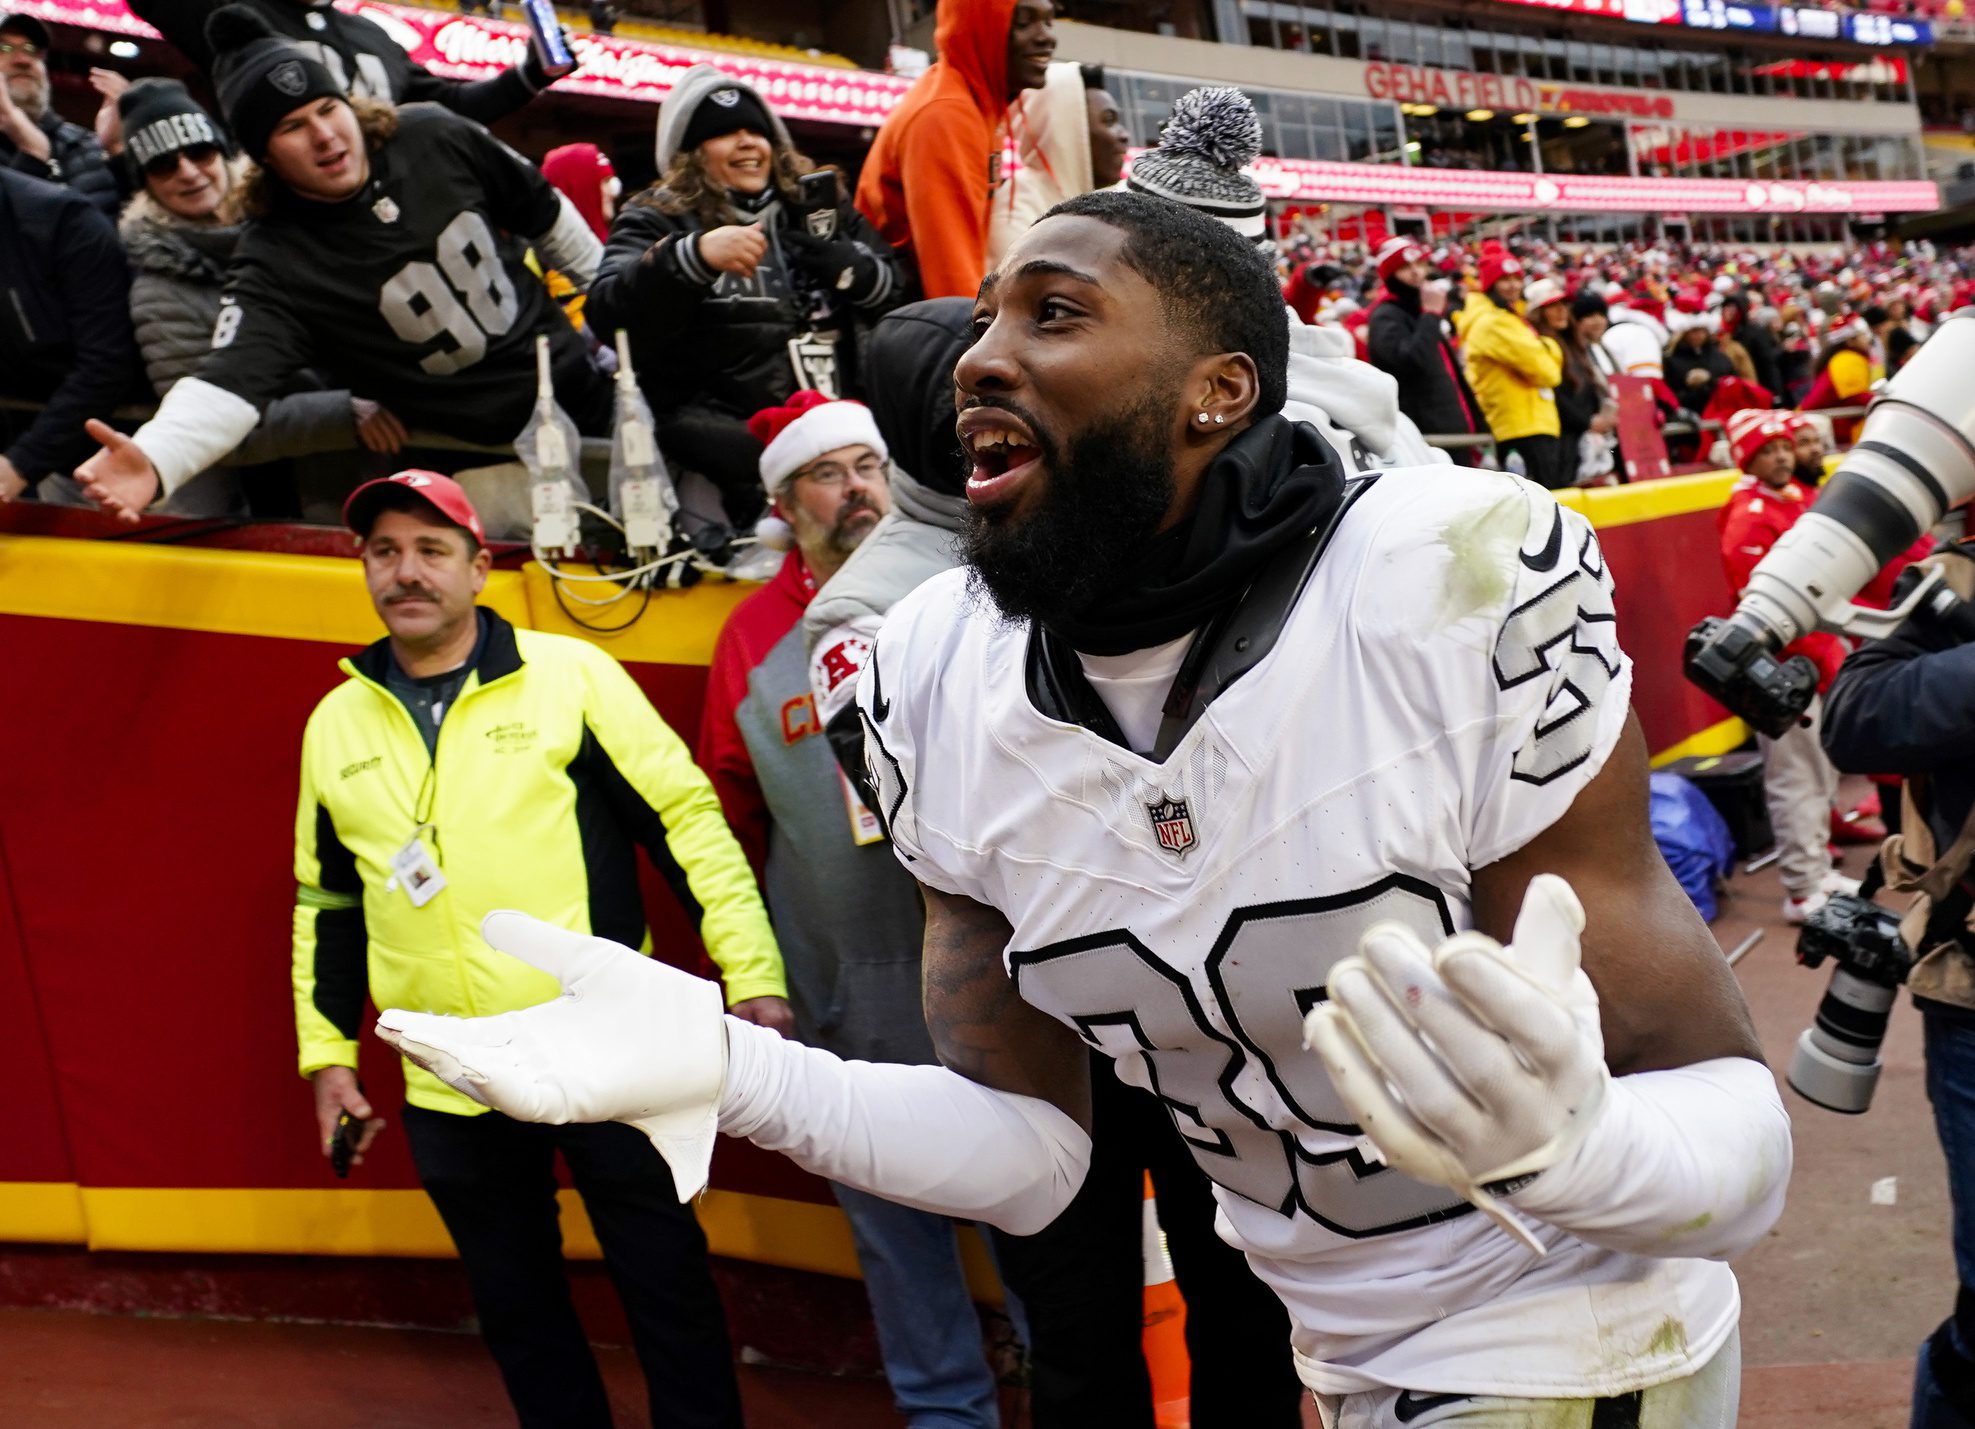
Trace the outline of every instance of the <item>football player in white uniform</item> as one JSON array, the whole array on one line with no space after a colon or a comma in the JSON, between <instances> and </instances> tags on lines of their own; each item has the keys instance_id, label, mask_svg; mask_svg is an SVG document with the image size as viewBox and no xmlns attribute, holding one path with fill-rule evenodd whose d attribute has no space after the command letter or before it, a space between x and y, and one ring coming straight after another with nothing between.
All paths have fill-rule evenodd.
<instances>
[{"instance_id":1,"label":"football player in white uniform","mask_svg":"<svg viewBox=\"0 0 1975 1429\"><path fill-rule=\"evenodd\" d=\"M715 1128L785 1151L808 1168L909 1204L1032 1231L1062 1209L1084 1172L1088 1048L1163 1101L1217 1189L1223 1230L1288 1306L1298 1366L1328 1426L1733 1424L1739 1378L1736 1287L1724 1259L1754 1244L1779 1214L1792 1154L1787 1120L1730 970L1649 837L1644 754L1600 552L1590 526L1525 481L1441 466L1348 481L1316 434L1280 419L1288 341L1271 273L1226 227L1158 199L1105 192L1068 201L1023 236L981 290L974 343L957 367L961 435L974 459L967 569L934 578L895 608L859 689L883 818L927 898L926 1008L944 1068L853 1065L720 1016L717 990L624 950L496 912L488 940L561 977L568 995L541 1008L468 1022L387 1010L379 1031L461 1089L526 1120L631 1120L665 1151L684 1195L701 1186Z\"/></svg>"}]
</instances>

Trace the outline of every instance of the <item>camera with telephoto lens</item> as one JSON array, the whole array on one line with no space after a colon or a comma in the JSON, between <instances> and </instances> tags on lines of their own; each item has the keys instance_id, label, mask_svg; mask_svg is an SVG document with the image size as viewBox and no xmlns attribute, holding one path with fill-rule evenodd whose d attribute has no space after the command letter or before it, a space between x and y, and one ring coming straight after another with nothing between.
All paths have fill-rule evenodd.
<instances>
[{"instance_id":1,"label":"camera with telephoto lens","mask_svg":"<svg viewBox=\"0 0 1975 1429\"><path fill-rule=\"evenodd\" d=\"M1797 956L1800 965L1814 969L1830 958L1836 966L1812 1026L1801 1034L1786 1077L1791 1087L1812 1103L1837 1112L1859 1114L1869 1107L1882 1067L1879 1054L1896 994L1917 959L1899 931L1899 916L1863 896L1835 895L1808 917L1799 937Z\"/></svg>"}]
</instances>

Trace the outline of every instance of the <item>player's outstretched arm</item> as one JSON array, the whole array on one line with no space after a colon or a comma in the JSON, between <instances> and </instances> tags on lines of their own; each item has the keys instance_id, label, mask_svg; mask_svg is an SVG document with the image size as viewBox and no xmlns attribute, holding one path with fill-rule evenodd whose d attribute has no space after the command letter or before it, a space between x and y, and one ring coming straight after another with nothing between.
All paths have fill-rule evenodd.
<instances>
[{"instance_id":1,"label":"player's outstretched arm","mask_svg":"<svg viewBox=\"0 0 1975 1429\"><path fill-rule=\"evenodd\" d=\"M1052 1086L1071 1062L1062 1047L1035 1053L1056 1060L1032 1069L1021 1049L1036 1030L1014 1014L1005 1018L1014 1040L1004 1048L975 1019L988 1014L993 1000L984 980L951 1041L981 1074L1015 1084L1000 1090L946 1068L848 1062L721 1013L719 987L608 941L563 930L518 913L496 912L482 923L488 944L559 978L563 996L536 1007L486 1018L462 1019L387 1009L377 1019L381 1038L464 1093L517 1119L554 1123L620 1120L644 1129L669 1163L682 1200L705 1187L715 1130L744 1136L829 1179L934 1213L986 1220L1020 1235L1034 1233L1056 1217L1081 1185L1089 1157L1089 1135L1074 1117L1024 1088ZM1088 1090L1079 1064L1062 1099L1079 1108ZM1004 982L996 945L991 965ZM978 935L963 946L985 947Z\"/></svg>"},{"instance_id":2,"label":"player's outstretched arm","mask_svg":"<svg viewBox=\"0 0 1975 1429\"><path fill-rule=\"evenodd\" d=\"M1312 1012L1305 1029L1357 1123L1393 1167L1460 1192L1539 1252L1542 1244L1503 1204L1593 1243L1653 1256L1731 1256L1750 1246L1779 1215L1791 1162L1790 1128L1772 1076L1763 1064L1739 989L1712 938L1666 869L1648 833L1644 747L1634 718L1611 755L1562 818L1526 846L1473 875L1478 931L1458 935L1430 951L1402 926L1380 924L1329 976L1330 1001Z\"/></svg>"},{"instance_id":3,"label":"player's outstretched arm","mask_svg":"<svg viewBox=\"0 0 1975 1429\"><path fill-rule=\"evenodd\" d=\"M1090 1124L1089 1048L1064 1025L1021 1000L1002 960L1013 931L999 911L967 898L921 886L926 908L923 977L924 1010L934 1047L944 1066L983 1086L1048 1101L1088 1131Z\"/></svg>"}]
</instances>

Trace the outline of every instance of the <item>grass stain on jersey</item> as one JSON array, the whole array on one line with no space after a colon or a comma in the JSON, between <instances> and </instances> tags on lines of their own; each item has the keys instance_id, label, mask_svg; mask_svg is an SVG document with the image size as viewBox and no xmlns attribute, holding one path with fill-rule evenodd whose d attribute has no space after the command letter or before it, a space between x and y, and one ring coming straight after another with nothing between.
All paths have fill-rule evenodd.
<instances>
[{"instance_id":1,"label":"grass stain on jersey","mask_svg":"<svg viewBox=\"0 0 1975 1429\"><path fill-rule=\"evenodd\" d=\"M1650 1357L1684 1354L1688 1346L1688 1336L1683 1321L1673 1316L1667 1316L1660 1324L1646 1346L1646 1355Z\"/></svg>"},{"instance_id":2,"label":"grass stain on jersey","mask_svg":"<svg viewBox=\"0 0 1975 1429\"><path fill-rule=\"evenodd\" d=\"M1517 559L1529 523L1529 505L1519 489L1508 485L1499 499L1476 518L1448 522L1439 529L1438 540L1449 555L1440 612L1440 623L1447 626L1500 607L1510 596Z\"/></svg>"}]
</instances>

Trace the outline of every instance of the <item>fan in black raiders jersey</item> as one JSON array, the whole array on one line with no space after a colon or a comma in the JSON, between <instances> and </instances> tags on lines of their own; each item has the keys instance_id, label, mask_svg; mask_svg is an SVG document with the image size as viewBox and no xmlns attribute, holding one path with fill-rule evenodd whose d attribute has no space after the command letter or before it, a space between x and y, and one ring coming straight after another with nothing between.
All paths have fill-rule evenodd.
<instances>
[{"instance_id":1,"label":"fan in black raiders jersey","mask_svg":"<svg viewBox=\"0 0 1975 1429\"><path fill-rule=\"evenodd\" d=\"M1719 1429L1736 1421L1739 1296L1726 1260L1759 1240L1780 1212L1792 1155L1788 1120L1726 960L1659 855L1647 822L1647 768L1604 562L1590 524L1526 480L1439 465L1347 476L1317 431L1283 419L1289 334L1273 271L1227 226L1160 198L1113 191L1068 200L1018 239L982 287L955 377L968 476L967 567L933 577L892 608L857 692L881 817L926 900L925 1013L942 1068L852 1064L712 1013L703 989L625 948L502 917L494 944L561 978L569 996L523 1012L466 1021L386 1009L379 1032L460 1090L523 1120L634 1120L667 1156L683 1194L700 1185L716 1128L862 1190L1025 1232L1059 1215L1087 1170L1090 1050L1160 1101L1216 1189L1220 1228L1285 1304L1297 1367L1328 1429L1529 1423Z\"/></svg>"},{"instance_id":2,"label":"fan in black raiders jersey","mask_svg":"<svg viewBox=\"0 0 1975 1429\"><path fill-rule=\"evenodd\" d=\"M523 62L483 80L459 81L439 77L412 60L403 44L372 17L338 9L330 0L238 0L259 15L276 34L322 65L346 94L401 104L430 101L485 125L519 109L555 81L574 71L575 65L549 70L531 46ZM129 8L211 78L216 78L217 48L208 39L206 27L217 0L136 0Z\"/></svg>"},{"instance_id":3,"label":"fan in black raiders jersey","mask_svg":"<svg viewBox=\"0 0 1975 1429\"><path fill-rule=\"evenodd\" d=\"M170 391L156 416L130 438L96 422L88 430L105 448L75 473L93 500L129 519L234 449L297 370L308 368L357 395L385 402L407 425L490 446L511 443L527 423L535 401L535 338L549 336L557 398L586 433L608 432L609 383L591 367L583 342L524 262L524 242L580 288L593 278L602 247L585 221L536 169L477 124L436 106L347 99L329 71L271 34L252 12L233 5L216 13L210 26L227 124L261 171L249 181L250 220L235 251L208 358Z\"/></svg>"}]
</instances>

